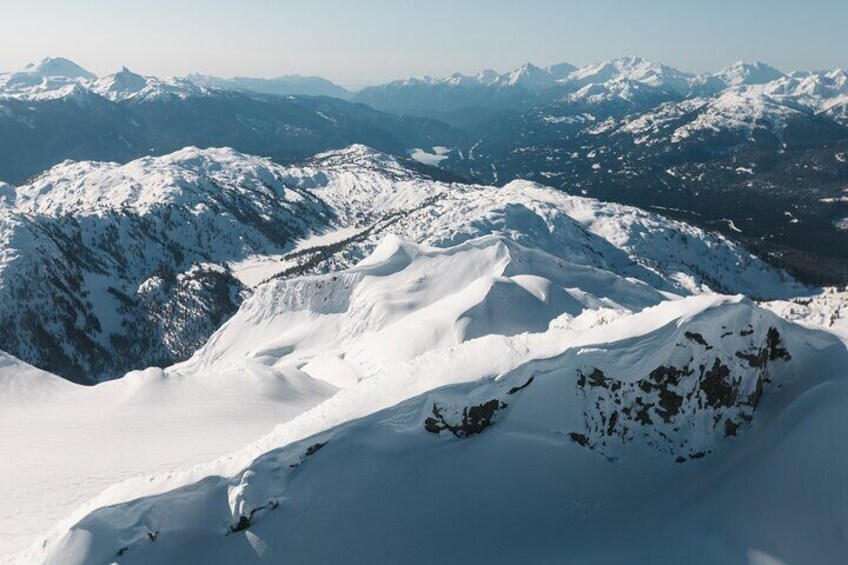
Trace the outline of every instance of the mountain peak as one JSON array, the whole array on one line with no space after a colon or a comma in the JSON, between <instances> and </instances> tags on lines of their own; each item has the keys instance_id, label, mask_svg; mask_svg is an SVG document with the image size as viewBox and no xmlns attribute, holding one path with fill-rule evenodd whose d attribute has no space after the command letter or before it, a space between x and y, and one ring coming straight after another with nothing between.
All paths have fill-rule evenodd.
<instances>
[{"instance_id":1,"label":"mountain peak","mask_svg":"<svg viewBox=\"0 0 848 565\"><path fill-rule=\"evenodd\" d=\"M685 94L689 89L689 83L692 77L688 74L668 66L650 61L641 57L631 55L613 59L579 69L568 76L568 80L579 87L592 83L604 83L616 79L623 78L642 83L655 87L666 87L680 94Z\"/></svg>"},{"instance_id":2,"label":"mountain peak","mask_svg":"<svg viewBox=\"0 0 848 565\"><path fill-rule=\"evenodd\" d=\"M738 86L763 84L777 80L785 76L785 74L774 68L762 62L750 62L738 61L717 72L716 76L722 79L729 86Z\"/></svg>"},{"instance_id":3,"label":"mountain peak","mask_svg":"<svg viewBox=\"0 0 848 565\"><path fill-rule=\"evenodd\" d=\"M553 85L555 81L554 77L548 72L530 63L526 63L510 73L507 80L507 84L527 89L533 91L540 91Z\"/></svg>"},{"instance_id":4,"label":"mountain peak","mask_svg":"<svg viewBox=\"0 0 848 565\"><path fill-rule=\"evenodd\" d=\"M24 68L29 72L46 77L61 77L71 79L95 80L97 76L68 59L60 57L52 58L48 57L41 60L37 65L31 64Z\"/></svg>"},{"instance_id":5,"label":"mountain peak","mask_svg":"<svg viewBox=\"0 0 848 565\"><path fill-rule=\"evenodd\" d=\"M125 98L137 94L147 87L149 82L146 78L129 70L126 66L123 66L119 72L101 78L96 81L93 86L93 90L99 94L111 99Z\"/></svg>"}]
</instances>

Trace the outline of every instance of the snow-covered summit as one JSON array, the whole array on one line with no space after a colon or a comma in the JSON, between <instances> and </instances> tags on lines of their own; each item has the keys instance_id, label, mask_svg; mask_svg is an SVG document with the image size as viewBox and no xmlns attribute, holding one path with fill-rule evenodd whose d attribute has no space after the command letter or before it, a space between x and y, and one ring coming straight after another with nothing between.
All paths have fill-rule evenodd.
<instances>
[{"instance_id":1,"label":"snow-covered summit","mask_svg":"<svg viewBox=\"0 0 848 565\"><path fill-rule=\"evenodd\" d=\"M143 214L156 206L169 205L183 206L190 209L208 198L215 199L228 190L245 191L284 201L288 198L279 168L271 164L268 160L243 154L230 148L215 148L203 149L188 147L161 157L147 157L125 164L84 161L80 162L66 161L39 176L31 183L17 188L16 207L23 212L49 216L90 214L106 211L132 210Z\"/></svg>"},{"instance_id":2,"label":"snow-covered summit","mask_svg":"<svg viewBox=\"0 0 848 565\"><path fill-rule=\"evenodd\" d=\"M299 279L264 287L210 343L208 363L188 363L172 369L174 382L262 368L284 374L295 364L304 379L332 379L337 391L330 398L286 420L271 433L235 453L206 464L127 480L94 498L34 542L18 559L75 563L105 562L117 555L129 562L231 562L235 556L249 564L284 556L305 562L368 561L377 546L388 559L428 564L449 549L450 563L479 558L483 539L492 563L507 563L533 556L597 556L600 547L611 561L670 562L703 544L707 563L736 555L739 546L803 561L809 555L839 556L845 545L826 534L831 511L838 511L839 474L820 475L821 465L844 471L836 451L845 423L839 414L848 401L843 372L848 353L836 337L793 325L739 297L707 295L668 301L636 311L580 308L524 333L501 332L492 323L539 319L530 303L555 304L564 298L594 301L577 289L594 287L601 272L560 270L543 257L489 237L442 250L423 249L397 240L386 241L362 267L328 277ZM759 515L764 504L798 525L817 525L791 543ZM487 508L498 520L474 520L460 530L443 516L461 514L470 508ZM472 340L453 339L473 326L489 332ZM490 279L490 267L519 269ZM565 289L544 278L558 271ZM675 541L671 547L656 531L658 525ZM811 496L826 515L808 511ZM818 467L818 481L805 480ZM524 293L529 303L510 301Z\"/></svg>"},{"instance_id":3,"label":"snow-covered summit","mask_svg":"<svg viewBox=\"0 0 848 565\"><path fill-rule=\"evenodd\" d=\"M763 84L777 80L785 76L782 72L764 63L760 62L747 63L739 61L723 69L714 75L725 82L728 87L737 86Z\"/></svg>"},{"instance_id":4,"label":"snow-covered summit","mask_svg":"<svg viewBox=\"0 0 848 565\"><path fill-rule=\"evenodd\" d=\"M30 63L20 70L4 74L0 72L0 96L9 96L27 98L54 92L65 87L91 82L97 78L94 74L87 71L72 61L62 58L46 58L38 63Z\"/></svg>"},{"instance_id":5,"label":"snow-covered summit","mask_svg":"<svg viewBox=\"0 0 848 565\"><path fill-rule=\"evenodd\" d=\"M551 73L532 64L528 63L511 72L506 80L506 84L519 87L534 92L538 92L555 85L555 79Z\"/></svg>"},{"instance_id":6,"label":"snow-covered summit","mask_svg":"<svg viewBox=\"0 0 848 565\"><path fill-rule=\"evenodd\" d=\"M145 359L185 357L212 329L214 292L223 294L231 307L239 303L246 289L270 277L288 273L319 273L348 267L368 255L386 234L395 233L417 244L445 247L487 235L500 235L565 261L639 279L659 290L685 294L716 290L780 299L805 293L807 289L723 237L632 208L569 195L537 184L518 181L500 187L439 182L408 168L395 158L360 145L319 155L300 166L287 167L226 148L202 149L190 147L162 157L146 157L126 164L66 161L16 189L5 188L1 232L6 250L0 260L1 291L7 294L0 313L14 328L22 315L41 321L39 327L60 342L73 339L62 326L52 324L53 301L61 296L80 319L89 320L73 337L95 345L57 355L48 344L11 328L4 336L7 350L28 362L61 372L69 367L73 378L106 378ZM186 309L191 322L165 331L167 309ZM22 295L33 297L29 315L18 306ZM55 264L51 278L42 273L49 263ZM142 350L133 343L143 339L152 341ZM121 317L109 312L123 303ZM197 293L184 291L191 284L197 286Z\"/></svg>"},{"instance_id":7,"label":"snow-covered summit","mask_svg":"<svg viewBox=\"0 0 848 565\"><path fill-rule=\"evenodd\" d=\"M54 58L48 57L35 64L31 63L25 66L23 70L25 72L44 77L61 77L71 79L76 79L93 80L97 78L94 74L86 70L77 64L65 58L59 57Z\"/></svg>"},{"instance_id":8,"label":"snow-covered summit","mask_svg":"<svg viewBox=\"0 0 848 565\"><path fill-rule=\"evenodd\" d=\"M148 84L148 79L131 71L126 67L122 67L121 71L111 75L105 76L95 81L92 87L93 90L111 99L120 99L134 95L143 90Z\"/></svg>"},{"instance_id":9,"label":"snow-covered summit","mask_svg":"<svg viewBox=\"0 0 848 565\"><path fill-rule=\"evenodd\" d=\"M579 88L589 84L599 84L618 79L627 79L656 87L662 87L670 89L680 94L686 94L689 89L689 85L692 75L662 64L656 63L640 57L628 56L607 61L587 66L572 72L563 80L564 83L573 85Z\"/></svg>"}]
</instances>

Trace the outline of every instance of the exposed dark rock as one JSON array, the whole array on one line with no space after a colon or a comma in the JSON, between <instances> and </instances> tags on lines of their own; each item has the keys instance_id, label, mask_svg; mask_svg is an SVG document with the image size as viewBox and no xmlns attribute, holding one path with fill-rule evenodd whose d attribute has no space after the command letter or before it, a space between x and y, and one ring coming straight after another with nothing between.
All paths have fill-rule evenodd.
<instances>
[{"instance_id":1,"label":"exposed dark rock","mask_svg":"<svg viewBox=\"0 0 848 565\"><path fill-rule=\"evenodd\" d=\"M570 438L580 445L604 452L615 442L641 441L661 451L668 452L682 461L699 458L711 452L718 441L725 437L736 436L751 422L769 381L769 366L772 362L791 358L776 329L772 328L763 336L746 339L749 348L723 357L709 351L715 351L700 334L686 331L686 341L676 344L681 347L688 342L689 360L681 362L679 348L674 355L678 362L658 366L641 379L618 379L594 367L578 370L577 393L583 400L585 431L571 433ZM750 327L738 333L756 334ZM735 358L743 359L747 363L739 363Z\"/></svg>"},{"instance_id":2,"label":"exposed dark rock","mask_svg":"<svg viewBox=\"0 0 848 565\"><path fill-rule=\"evenodd\" d=\"M582 433L570 432L569 435L570 439L581 446L586 447L589 441L588 437Z\"/></svg>"},{"instance_id":3,"label":"exposed dark rock","mask_svg":"<svg viewBox=\"0 0 848 565\"><path fill-rule=\"evenodd\" d=\"M317 443L312 445L308 447L305 453L305 457L309 457L313 455L325 446L326 446L328 442L324 442L322 443Z\"/></svg>"},{"instance_id":4,"label":"exposed dark rock","mask_svg":"<svg viewBox=\"0 0 848 565\"><path fill-rule=\"evenodd\" d=\"M725 420L725 437L736 436L739 429L740 425L739 423L729 419Z\"/></svg>"},{"instance_id":5,"label":"exposed dark rock","mask_svg":"<svg viewBox=\"0 0 848 565\"><path fill-rule=\"evenodd\" d=\"M756 382L755 389L753 393L749 396L747 400L747 404L753 408L757 407L762 397L763 393L763 383L764 379L763 377L759 377Z\"/></svg>"},{"instance_id":6,"label":"exposed dark rock","mask_svg":"<svg viewBox=\"0 0 848 565\"><path fill-rule=\"evenodd\" d=\"M702 335L703 334L692 332L686 331L684 335L688 339L705 347L708 350L713 348L710 346Z\"/></svg>"},{"instance_id":7,"label":"exposed dark rock","mask_svg":"<svg viewBox=\"0 0 848 565\"><path fill-rule=\"evenodd\" d=\"M511 388L507 393L508 395L512 395L524 389L530 385L534 381L534 377L532 375L528 380L528 381L521 385L516 387Z\"/></svg>"},{"instance_id":8,"label":"exposed dark rock","mask_svg":"<svg viewBox=\"0 0 848 565\"><path fill-rule=\"evenodd\" d=\"M437 434L444 430L449 430L455 437L464 438L478 434L493 424L494 418L497 412L507 407L507 404L497 399L493 399L482 404L463 408L461 422L452 425L444 415L439 405L433 404L433 417L425 419L424 426L426 431Z\"/></svg>"},{"instance_id":9,"label":"exposed dark rock","mask_svg":"<svg viewBox=\"0 0 848 565\"><path fill-rule=\"evenodd\" d=\"M582 373L583 372L578 371L578 386L584 387L588 382L589 386L598 387L605 387L607 384L607 380L603 372L599 368L594 368L592 372L587 376Z\"/></svg>"},{"instance_id":10,"label":"exposed dark rock","mask_svg":"<svg viewBox=\"0 0 848 565\"><path fill-rule=\"evenodd\" d=\"M247 516L241 514L237 523L230 526L230 530L229 533L236 533L248 529L252 524L254 517L257 513L267 509L268 510L275 510L279 505L279 501L272 499L268 503L252 509ZM155 535L159 535L157 531ZM152 538L154 542L156 538Z\"/></svg>"},{"instance_id":11,"label":"exposed dark rock","mask_svg":"<svg viewBox=\"0 0 848 565\"><path fill-rule=\"evenodd\" d=\"M251 524L249 516L240 515L237 523L229 527L232 534L238 532L243 531L249 528Z\"/></svg>"},{"instance_id":12,"label":"exposed dark rock","mask_svg":"<svg viewBox=\"0 0 848 565\"><path fill-rule=\"evenodd\" d=\"M728 407L733 405L736 400L736 395L735 390L731 383L727 383L727 378L730 374L729 368L725 365L721 363L719 359L715 359L713 367L706 371L700 382L700 389L705 393L708 404L714 407L723 406Z\"/></svg>"},{"instance_id":13,"label":"exposed dark rock","mask_svg":"<svg viewBox=\"0 0 848 565\"><path fill-rule=\"evenodd\" d=\"M766 346L769 353L769 360L774 361L778 359L790 360L791 356L787 350L782 345L782 339L777 329L773 327L770 327L767 333L767 342Z\"/></svg>"},{"instance_id":14,"label":"exposed dark rock","mask_svg":"<svg viewBox=\"0 0 848 565\"><path fill-rule=\"evenodd\" d=\"M768 351L765 349L760 349L755 353L741 352L736 352L735 355L739 358L745 360L752 368L760 368L764 367L768 359Z\"/></svg>"}]
</instances>

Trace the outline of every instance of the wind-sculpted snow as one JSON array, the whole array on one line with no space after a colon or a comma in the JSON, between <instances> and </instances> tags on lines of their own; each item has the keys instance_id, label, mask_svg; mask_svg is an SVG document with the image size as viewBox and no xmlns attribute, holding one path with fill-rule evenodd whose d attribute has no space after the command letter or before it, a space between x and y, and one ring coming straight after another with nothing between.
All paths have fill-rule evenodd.
<instances>
[{"instance_id":1,"label":"wind-sculpted snow","mask_svg":"<svg viewBox=\"0 0 848 565\"><path fill-rule=\"evenodd\" d=\"M238 374L210 374L186 375L154 368L130 373L123 378L94 386L81 386L32 367L0 352L0 423L5 431L0 440L0 475L15 478L15 486L0 500L0 563L11 552L26 546L37 532L46 529L110 485L140 474L187 467L239 448L272 429L277 423L300 413L332 395L336 389L295 370L281 371L258 365L244 366Z\"/></svg>"},{"instance_id":2,"label":"wind-sculpted snow","mask_svg":"<svg viewBox=\"0 0 848 565\"><path fill-rule=\"evenodd\" d=\"M845 550L845 541L828 535L841 503L833 495L848 468L838 455L848 394L844 374L848 353L836 337L791 325L739 297L702 296L664 303L631 315L562 320L542 333L488 337L443 349L344 390L242 452L203 469L127 482L82 508L19 558L24 561L76 563L194 563L265 562L284 557L300 562L445 561L453 564L481 558L496 564L520 560L570 562L597 560L674 563L684 554L697 563L740 562L753 552L786 562L836 562ZM630 407L627 403L593 406L583 389L609 385L588 367L621 377L622 387L637 384L628 402L651 396L639 386L643 375L661 368L667 376L708 357L732 368L720 378L696 377L701 400L670 411L663 394L638 429L621 419L595 432L586 428L591 417ZM762 512L775 512L798 533L788 538ZM739 373L761 358L775 369ZM743 424L727 434L726 418L738 413ZM748 390L748 378L761 379L761 390ZM446 516L476 516L460 525ZM511 353L494 360L503 347ZM591 439L604 436L604 447ZM633 434L617 435L624 426Z\"/></svg>"},{"instance_id":3,"label":"wind-sculpted snow","mask_svg":"<svg viewBox=\"0 0 848 565\"><path fill-rule=\"evenodd\" d=\"M371 377L388 365L411 360L433 350L453 347L469 340L494 334L510 336L526 332L544 332L554 319L579 317L584 311L633 312L659 303L665 296L639 281L625 279L604 271L564 261L539 250L528 249L505 237L487 236L444 249L417 246L393 237L386 238L366 261L349 270L326 275L272 281L262 286L181 370L204 371L250 358L271 365L295 366L339 386Z\"/></svg>"},{"instance_id":4,"label":"wind-sculpted snow","mask_svg":"<svg viewBox=\"0 0 848 565\"><path fill-rule=\"evenodd\" d=\"M266 277L331 272L351 266L369 254L386 234L394 233L414 243L446 248L487 234L503 237L566 262L600 269L639 280L660 290L687 294L708 289L779 299L804 293L803 287L724 238L635 209L572 196L533 183L516 182L500 187L437 182L405 167L395 159L360 145L318 156L303 167L284 167L228 149L185 149L165 157L145 158L123 165L111 163L65 162L21 187L4 189L0 221L4 243L0 268L0 328L5 349L32 364L76 380L101 380L152 364L165 365L186 359L238 306L249 290L241 271L264 261ZM343 235L311 243L309 238L336 233ZM498 284L494 294L510 292Z\"/></svg>"},{"instance_id":5,"label":"wind-sculpted snow","mask_svg":"<svg viewBox=\"0 0 848 565\"><path fill-rule=\"evenodd\" d=\"M10 560L22 563L175 563L256 562L284 555L297 561L432 561L434 547L450 561L468 561L484 540L489 562L584 556L614 538L645 553L649 563L666 554L639 541L652 534L639 524L689 528L676 538L681 548L704 539L690 532L706 532L722 557L752 547L780 556L806 556L810 546L830 556L843 549L812 534L788 550L751 512L729 515L719 506L697 512L680 510L681 500L702 500L697 476L720 484L711 497L756 497L743 486L764 476L762 445L789 450L777 464L781 469L799 448L798 442L780 443L790 429L804 429L795 404L841 382L848 354L837 338L788 324L744 298L704 293L690 297L672 259L681 249L703 254L691 237L723 261L744 252L722 239L642 211L569 196L526 182L498 188L437 183L414 174L381 155L357 146L342 154L323 155L304 168L273 169L287 191L303 191L326 207L328 218L358 220L365 233L302 249L341 249L332 266L354 263L350 268L323 273L320 260L307 275L274 277L257 287L239 309L190 360L164 369L150 369L92 387L81 387L15 362L3 374L9 409L0 410L0 423L9 431L0 447L23 455L5 462L9 475L27 475L8 487L1 502L6 552L34 544ZM800 287L747 255L750 269L729 260L725 266L787 291ZM465 512L497 517L462 528L442 517ZM730 537L713 525L730 521L756 527L755 534ZM794 512L808 492L794 491L774 503L781 512ZM49 210L61 205L31 189L23 202ZM164 282L154 275L140 285L142 295L156 296ZM117 200L147 206L132 190L116 190ZM80 207L109 216L108 208L74 197ZM396 236L369 229L387 217ZM96 437L69 454L71 438ZM823 482L812 496L825 498L835 485ZM834 446L827 445L808 461L821 463ZM222 268L206 262L193 268L223 274ZM187 273L179 296L196 284ZM817 518L798 514L800 523L817 524ZM93 456L106 446L115 459ZM675 277L647 266L675 268ZM837 407L821 409L831 422ZM161 188L163 200L181 195Z\"/></svg>"}]
</instances>

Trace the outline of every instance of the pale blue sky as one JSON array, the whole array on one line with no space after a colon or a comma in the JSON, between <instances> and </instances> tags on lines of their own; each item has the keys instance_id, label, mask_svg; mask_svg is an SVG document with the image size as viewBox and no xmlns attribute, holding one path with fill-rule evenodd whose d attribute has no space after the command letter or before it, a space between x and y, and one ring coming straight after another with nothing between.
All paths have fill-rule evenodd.
<instances>
[{"instance_id":1,"label":"pale blue sky","mask_svg":"<svg viewBox=\"0 0 848 565\"><path fill-rule=\"evenodd\" d=\"M472 73L488 67L504 71L529 61L542 65L565 61L578 65L627 54L639 55L692 71L715 70L735 60L763 60L783 70L848 67L848 0L659 0L641 1L629 0L219 0L0 0L0 70L10 70L46 56L66 56L98 74L110 73L125 65L144 74L179 75L195 72L222 75L273 76L293 73L322 75L349 87L409 76L444 75L457 71Z\"/></svg>"}]
</instances>

